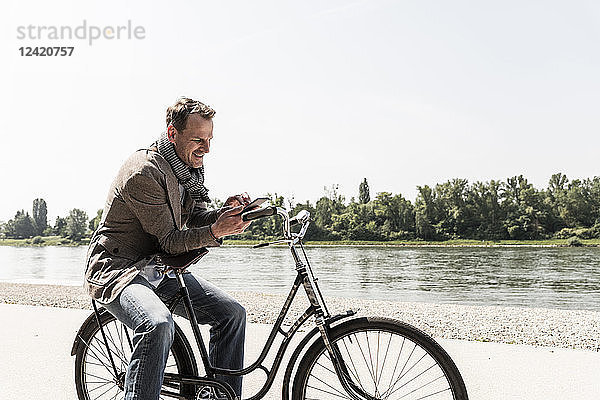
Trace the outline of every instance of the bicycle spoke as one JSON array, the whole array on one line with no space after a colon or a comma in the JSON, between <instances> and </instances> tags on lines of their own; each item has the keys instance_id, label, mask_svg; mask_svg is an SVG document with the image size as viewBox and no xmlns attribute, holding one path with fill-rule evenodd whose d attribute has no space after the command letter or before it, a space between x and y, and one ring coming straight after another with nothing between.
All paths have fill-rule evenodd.
<instances>
[{"instance_id":1,"label":"bicycle spoke","mask_svg":"<svg viewBox=\"0 0 600 400\"><path fill-rule=\"evenodd\" d=\"M349 397L343 394L337 394L323 389L310 386L307 387L316 390L338 397L345 399L348 399ZM338 393L340 393L339 391Z\"/></svg>"},{"instance_id":2,"label":"bicycle spoke","mask_svg":"<svg viewBox=\"0 0 600 400\"><path fill-rule=\"evenodd\" d=\"M94 358L99 362L110 372L113 377L114 378L115 378L114 371L112 371L112 367L103 362L99 357L94 350L95 346L93 347L92 348L91 343L88 343L80 336L81 339L85 345L86 345L87 349L91 351L91 353L87 352L85 353L90 356Z\"/></svg>"},{"instance_id":3,"label":"bicycle spoke","mask_svg":"<svg viewBox=\"0 0 600 400\"><path fill-rule=\"evenodd\" d=\"M126 355L125 350L123 346L123 325L122 323L118 325L119 326L115 329L116 331L116 335L117 335L120 346L121 353L123 357L121 361L121 369L125 369L127 363L124 361L129 358Z\"/></svg>"},{"instance_id":4,"label":"bicycle spoke","mask_svg":"<svg viewBox=\"0 0 600 400\"><path fill-rule=\"evenodd\" d=\"M420 397L414 400L420 400L428 398L432 396L434 396L438 394L446 391L450 391L450 388L445 389L441 390L440 390L436 392Z\"/></svg>"},{"instance_id":5,"label":"bicycle spoke","mask_svg":"<svg viewBox=\"0 0 600 400\"><path fill-rule=\"evenodd\" d=\"M445 376L441 375L420 386L404 395L398 398L398 400L399 400L421 389L444 377Z\"/></svg>"},{"instance_id":6,"label":"bicycle spoke","mask_svg":"<svg viewBox=\"0 0 600 400\"><path fill-rule=\"evenodd\" d=\"M114 383L114 382L111 378L110 380L96 375L90 373L86 371L85 373L86 377L88 375L98 379L104 380L106 382L110 382Z\"/></svg>"},{"instance_id":7,"label":"bicycle spoke","mask_svg":"<svg viewBox=\"0 0 600 400\"><path fill-rule=\"evenodd\" d=\"M321 367L331 373L335 375L336 373L335 371L325 366L319 362L318 361L316 365L320 366Z\"/></svg>"},{"instance_id":8,"label":"bicycle spoke","mask_svg":"<svg viewBox=\"0 0 600 400\"><path fill-rule=\"evenodd\" d=\"M402 375L402 371L398 378L394 383L388 390L393 390L398 382L403 378L427 355L426 353L418 360L408 369ZM416 349L416 344L415 347Z\"/></svg>"},{"instance_id":9,"label":"bicycle spoke","mask_svg":"<svg viewBox=\"0 0 600 400\"><path fill-rule=\"evenodd\" d=\"M119 324L119 329L121 333L121 344L123 352L125 353L125 348L123 347L124 345L123 336L125 336L127 340L127 344L129 345L129 356L127 362L124 362L122 366L123 370L127 369L130 357L133 352L133 348L130 337L129 336L128 330L124 323Z\"/></svg>"},{"instance_id":10,"label":"bicycle spoke","mask_svg":"<svg viewBox=\"0 0 600 400\"><path fill-rule=\"evenodd\" d=\"M90 340L89 347L94 349L95 350L94 354L98 357L98 353L103 356L105 360L109 361L109 358L105 351L106 346L102 340L101 342L98 338L94 337L92 342ZM101 361L99 358L97 359ZM95 341L96 343L93 342Z\"/></svg>"},{"instance_id":11,"label":"bicycle spoke","mask_svg":"<svg viewBox=\"0 0 600 400\"><path fill-rule=\"evenodd\" d=\"M105 365L97 363L91 362L92 361L87 361L86 364L91 365L99 366L101 367L105 367Z\"/></svg>"},{"instance_id":12,"label":"bicycle spoke","mask_svg":"<svg viewBox=\"0 0 600 400\"><path fill-rule=\"evenodd\" d=\"M406 339L407 338L403 338L402 342L394 368L390 377L390 381L388 385L388 388L390 388L392 384L396 370L400 360L403 350Z\"/></svg>"},{"instance_id":13,"label":"bicycle spoke","mask_svg":"<svg viewBox=\"0 0 600 400\"><path fill-rule=\"evenodd\" d=\"M116 388L116 384L115 386L111 387L104 392L94 399L95 400L99 399L105 394L111 390L115 388L119 389L118 388L117 386Z\"/></svg>"},{"instance_id":14,"label":"bicycle spoke","mask_svg":"<svg viewBox=\"0 0 600 400\"><path fill-rule=\"evenodd\" d=\"M392 391L388 396L388 397L392 394L406 386L411 382L421 376L432 368L436 366L435 362L434 364L429 367L414 377L409 380L405 382L400 386ZM422 387L423 387L431 383L440 378L441 377L438 377L421 386ZM443 377L443 376L444 375L440 376Z\"/></svg>"},{"instance_id":15,"label":"bicycle spoke","mask_svg":"<svg viewBox=\"0 0 600 400\"><path fill-rule=\"evenodd\" d=\"M369 355L370 369L372 371L376 371L374 369L373 363L373 359L371 351L371 346L370 346L368 333L365 330L365 339L367 343L367 347ZM374 385L376 382L376 374L377 373L373 372L372 377ZM375 385L375 395L376 397L378 395L377 388Z\"/></svg>"},{"instance_id":16,"label":"bicycle spoke","mask_svg":"<svg viewBox=\"0 0 600 400\"><path fill-rule=\"evenodd\" d=\"M346 370L351 374L358 380L358 384L364 392L365 391L366 391L364 387L363 387L355 367L354 368L354 363L347 349L347 347L344 341L345 337L344 339L343 337L342 342L346 348L346 350L348 353L348 357L353 366L354 370L355 368L356 373L349 369L348 368L347 364L344 360L344 358L340 350L340 355L341 359L340 362L344 364L346 366ZM326 359L333 365L333 363L330 358L328 353L326 352L324 353L323 353ZM334 374L339 381L339 377L337 376L337 372L330 370L323 366L326 369ZM338 345L338 349L339 351L339 347Z\"/></svg>"},{"instance_id":17,"label":"bicycle spoke","mask_svg":"<svg viewBox=\"0 0 600 400\"><path fill-rule=\"evenodd\" d=\"M355 378L359 381L359 384L362 388L362 384L360 383L360 379L357 372L356 373L348 368L347 364L344 360L344 358L343 353L342 355L340 350L340 357L343 358L339 361L342 363L346 366L346 370ZM327 360L333 365L333 363L330 358L329 354L325 351L324 355ZM349 353L348 355L348 359L349 357L351 363L354 365L352 358ZM336 375L337 378L337 372L333 371L331 372ZM339 351L339 347L338 345L338 349ZM356 372L356 367L355 370Z\"/></svg>"},{"instance_id":18,"label":"bicycle spoke","mask_svg":"<svg viewBox=\"0 0 600 400\"><path fill-rule=\"evenodd\" d=\"M329 384L324 381L318 377L316 376L313 377L318 381L322 383L329 388L335 391L341 395L344 395L344 393L343 393ZM316 387L315 389L317 389Z\"/></svg>"},{"instance_id":19,"label":"bicycle spoke","mask_svg":"<svg viewBox=\"0 0 600 400\"><path fill-rule=\"evenodd\" d=\"M107 329L108 333L110 337L109 341L113 344L114 348L115 349L111 349L113 354L117 356L118 360L120 363L120 369L122 370L124 366L125 364L126 366L126 357L124 353L120 350L112 337L111 329Z\"/></svg>"},{"instance_id":20,"label":"bicycle spoke","mask_svg":"<svg viewBox=\"0 0 600 400\"><path fill-rule=\"evenodd\" d=\"M427 356L426 352L421 358L414 363L410 368L405 371L403 375L399 377L399 379L403 378L405 376L418 364Z\"/></svg>"},{"instance_id":21,"label":"bicycle spoke","mask_svg":"<svg viewBox=\"0 0 600 400\"><path fill-rule=\"evenodd\" d=\"M102 388L109 384L112 384L113 382L108 381L106 382L101 384L97 386L92 389L89 390L89 392L92 392L100 388Z\"/></svg>"},{"instance_id":22,"label":"bicycle spoke","mask_svg":"<svg viewBox=\"0 0 600 400\"><path fill-rule=\"evenodd\" d=\"M353 374L356 378L362 390L364 390L364 387L361 381L360 380L359 374L354 362L352 356L351 356L345 341L346 338L342 338L342 343L343 343L347 353L348 353L348 358L349 358L354 369L354 373Z\"/></svg>"},{"instance_id":23,"label":"bicycle spoke","mask_svg":"<svg viewBox=\"0 0 600 400\"><path fill-rule=\"evenodd\" d=\"M375 372L375 380L374 385L375 383L376 396L379 396L378 384L379 378L378 380L379 364L379 349L380 337L380 333L378 330L377 335L377 350L376 355Z\"/></svg>"},{"instance_id":24,"label":"bicycle spoke","mask_svg":"<svg viewBox=\"0 0 600 400\"><path fill-rule=\"evenodd\" d=\"M394 390L393 389L398 381L399 381L413 353L416 348L416 344L414 344L414 346L408 357L405 362L398 376L398 379L392 384L391 380L390 383L391 386L389 386L388 391ZM399 358L401 355L402 354L399 354ZM393 381L393 376L392 379Z\"/></svg>"},{"instance_id":25,"label":"bicycle spoke","mask_svg":"<svg viewBox=\"0 0 600 400\"><path fill-rule=\"evenodd\" d=\"M87 349L92 350L92 352L87 354L94 359L95 359L101 363L105 370L106 370L110 373L113 378L116 377L115 374L114 370L111 365L110 365L102 360L96 356L94 351L90 347Z\"/></svg>"},{"instance_id":26,"label":"bicycle spoke","mask_svg":"<svg viewBox=\"0 0 600 400\"><path fill-rule=\"evenodd\" d=\"M372 379L374 378L372 370L370 369L361 345L359 340L357 336L356 338L356 333L355 335L357 342L357 344L359 348L364 361L368 371L369 371L370 374Z\"/></svg>"},{"instance_id":27,"label":"bicycle spoke","mask_svg":"<svg viewBox=\"0 0 600 400\"><path fill-rule=\"evenodd\" d=\"M119 397L120 391L117 391L113 397L112 396L111 400L117 400L118 395Z\"/></svg>"},{"instance_id":28,"label":"bicycle spoke","mask_svg":"<svg viewBox=\"0 0 600 400\"><path fill-rule=\"evenodd\" d=\"M107 327L108 334L107 339L112 345L114 349L112 349L112 353L115 354L119 358L122 363L125 362L125 354L120 352L119 353L119 348L117 344L116 344L112 335L111 328Z\"/></svg>"},{"instance_id":29,"label":"bicycle spoke","mask_svg":"<svg viewBox=\"0 0 600 400\"><path fill-rule=\"evenodd\" d=\"M390 337L386 349L383 361L381 367L381 374L379 375L379 379L377 383L377 385L379 385L381 378L382 378L386 360L387 360L387 357L392 339L392 335L390 333Z\"/></svg>"},{"instance_id":30,"label":"bicycle spoke","mask_svg":"<svg viewBox=\"0 0 600 400\"><path fill-rule=\"evenodd\" d=\"M100 358L100 357L95 350L96 350L106 358L106 357L102 350L97 348L92 342L86 342L82 337L81 339L89 350L91 350L92 354L94 357L95 358L104 365L105 365ZM96 340L96 338L92 338L95 340Z\"/></svg>"}]
</instances>

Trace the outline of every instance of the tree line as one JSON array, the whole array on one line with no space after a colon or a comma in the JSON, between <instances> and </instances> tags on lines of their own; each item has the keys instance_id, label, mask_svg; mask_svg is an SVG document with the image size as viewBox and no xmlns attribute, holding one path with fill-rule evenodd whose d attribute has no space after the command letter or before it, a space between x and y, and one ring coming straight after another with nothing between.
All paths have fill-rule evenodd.
<instances>
[{"instance_id":1,"label":"tree line","mask_svg":"<svg viewBox=\"0 0 600 400\"><path fill-rule=\"evenodd\" d=\"M309 202L296 204L291 200L275 195L271 195L272 203L293 209L293 214L305 209L311 212L313 222L306 236L307 240L358 240L373 241L418 240L439 241L455 239L495 240L526 240L576 237L580 239L600 238L600 177L570 180L563 173L557 173L550 178L547 188L538 191L523 175L511 177L503 181L476 182L471 184L465 179L454 179L432 186L417 186L418 193L414 203L400 195L380 191L372 200L366 177L359 186L358 199L353 198L348 202L339 194L335 185L325 190L325 194L314 205ZM280 227L275 220L260 220L252 224L240 237L246 239L268 239L279 236Z\"/></svg>"},{"instance_id":2,"label":"tree line","mask_svg":"<svg viewBox=\"0 0 600 400\"><path fill-rule=\"evenodd\" d=\"M336 185L326 188L323 196L315 202L294 203L294 199L269 193L272 204L292 210L292 215L304 209L310 211L313 220L305 239L334 241L343 240L385 241L404 240L423 240L438 241L454 239L499 240L509 239L524 240L577 237L581 239L600 238L600 177L570 180L560 172L550 178L547 188L538 190L522 175L511 177L503 181L475 182L471 184L465 179L455 179L433 186L417 186L418 193L414 203L400 195L381 191L372 199L366 177L359 186L357 199L353 197L347 202L339 193ZM47 220L47 203L42 199L34 199L31 213L19 210L14 218L0 226L0 235L7 238L26 238L56 235L78 241L96 229L100 221L102 209L90 221L85 211L73 208L66 217L57 217L52 227ZM243 234L231 238L236 239L268 240L280 236L282 223L275 218L256 220ZM217 207L223 203L214 201L212 206Z\"/></svg>"},{"instance_id":3,"label":"tree line","mask_svg":"<svg viewBox=\"0 0 600 400\"><path fill-rule=\"evenodd\" d=\"M102 210L98 210L97 216L89 221L86 211L75 208L69 211L68 215L64 217L57 217L53 225L49 224L47 217L47 204L45 200L41 198L33 199L32 210L31 216L28 211L22 210L17 211L15 217L4 223L0 224L0 237L4 238L21 239L34 238L33 243L42 243L41 238L49 236L60 236L75 242L79 242L83 238L96 229L100 220Z\"/></svg>"}]
</instances>

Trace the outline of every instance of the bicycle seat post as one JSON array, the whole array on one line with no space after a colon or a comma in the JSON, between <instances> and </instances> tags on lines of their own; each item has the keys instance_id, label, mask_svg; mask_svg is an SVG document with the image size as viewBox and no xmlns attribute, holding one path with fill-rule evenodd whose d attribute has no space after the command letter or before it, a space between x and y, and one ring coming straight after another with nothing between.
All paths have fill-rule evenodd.
<instances>
[{"instance_id":1,"label":"bicycle seat post","mask_svg":"<svg viewBox=\"0 0 600 400\"><path fill-rule=\"evenodd\" d=\"M177 280L184 303L186 311L196 342L200 351L206 374L209 378L214 378L214 374L212 366L210 365L208 353L201 335L200 329L197 320L190 297L189 292L183 277L185 270L182 268L173 269Z\"/></svg>"}]
</instances>

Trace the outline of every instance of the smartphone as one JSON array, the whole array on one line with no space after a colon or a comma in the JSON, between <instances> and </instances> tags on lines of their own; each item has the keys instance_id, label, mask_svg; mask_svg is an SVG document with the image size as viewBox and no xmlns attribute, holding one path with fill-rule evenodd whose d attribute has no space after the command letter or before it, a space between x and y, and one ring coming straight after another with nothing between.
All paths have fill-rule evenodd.
<instances>
[{"instance_id":1,"label":"smartphone","mask_svg":"<svg viewBox=\"0 0 600 400\"><path fill-rule=\"evenodd\" d=\"M250 211L259 207L265 202L269 200L269 198L257 198L248 204L242 209L241 213L244 213Z\"/></svg>"}]
</instances>

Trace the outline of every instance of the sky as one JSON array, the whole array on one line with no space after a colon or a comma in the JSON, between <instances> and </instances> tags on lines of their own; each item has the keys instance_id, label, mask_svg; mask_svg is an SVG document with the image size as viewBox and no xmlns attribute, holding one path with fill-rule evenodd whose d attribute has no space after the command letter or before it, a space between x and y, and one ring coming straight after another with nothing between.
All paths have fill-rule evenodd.
<instances>
[{"instance_id":1,"label":"sky","mask_svg":"<svg viewBox=\"0 0 600 400\"><path fill-rule=\"evenodd\" d=\"M164 111L181 96L194 97L217 110L210 154L205 157L206 183L212 197L224 200L228 195L246 191L254 197L275 192L300 202L317 200L334 183L347 200L358 195L358 185L366 177L373 195L384 190L414 200L418 185L434 185L457 177L482 182L523 174L538 188L545 188L551 175L560 171L572 179L600 176L598 165L600 114L600 4L592 1L251 1L147 1L14 1L6 5L0 20L0 122L3 144L0 159L0 221L12 218L18 209L30 210L33 198L45 198L50 221L74 208L84 209L91 218L103 206L110 184L122 163L131 153L152 143L165 128ZM87 26L111 27L130 24L143 27L143 39L98 39L89 44L89 39L18 38L19 26L81 26L85 19ZM19 47L74 46L72 57L21 57Z\"/></svg>"}]
</instances>

